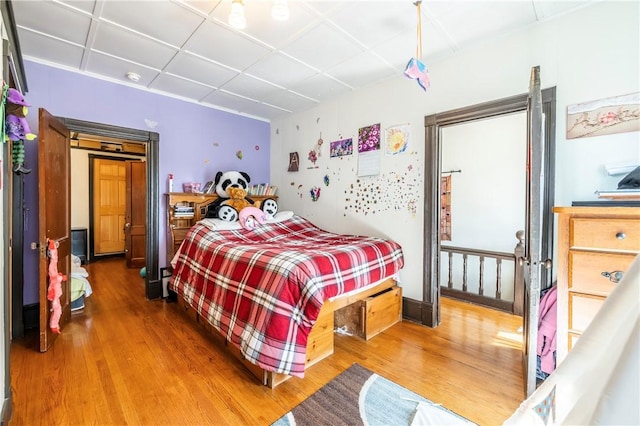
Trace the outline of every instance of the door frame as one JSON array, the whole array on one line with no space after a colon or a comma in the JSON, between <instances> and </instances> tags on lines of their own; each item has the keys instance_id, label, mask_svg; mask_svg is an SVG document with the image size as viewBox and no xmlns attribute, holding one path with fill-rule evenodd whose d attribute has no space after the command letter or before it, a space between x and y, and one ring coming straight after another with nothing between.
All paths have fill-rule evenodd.
<instances>
[{"instance_id":1,"label":"door frame","mask_svg":"<svg viewBox=\"0 0 640 426\"><path fill-rule=\"evenodd\" d=\"M96 226L94 214L95 212L95 203L96 203L94 186L95 182L94 178L95 166L95 159L104 159L124 162L132 158L126 157L111 156L105 153L93 154L95 153L88 153L89 174L88 178L89 182L89 230L88 261L121 256L125 253L124 248L122 252L97 256L95 252L95 232Z\"/></svg>"},{"instance_id":2,"label":"door frame","mask_svg":"<svg viewBox=\"0 0 640 426\"><path fill-rule=\"evenodd\" d=\"M146 254L145 295L147 299L156 299L162 297L162 285L159 275L159 203L160 196L159 189L159 133L134 129L64 117L56 117L72 132L86 133L98 136L129 140L146 144L146 155L147 166L146 177L147 183L146 206L147 231L146 242Z\"/></svg>"},{"instance_id":3,"label":"door frame","mask_svg":"<svg viewBox=\"0 0 640 426\"><path fill-rule=\"evenodd\" d=\"M419 308L420 323L435 328L440 322L440 193L441 159L442 147L441 128L470 121L489 118L527 110L528 93L426 116L424 120L425 130L425 174L424 195L423 298ZM544 176L544 186L542 222L542 256L551 259L553 255L554 216L552 211L555 194L555 137L556 115L556 88L552 87L542 90L542 105L545 116L544 131L544 152L543 167L546 172ZM547 288L551 283L551 270L547 270L545 281Z\"/></svg>"}]
</instances>

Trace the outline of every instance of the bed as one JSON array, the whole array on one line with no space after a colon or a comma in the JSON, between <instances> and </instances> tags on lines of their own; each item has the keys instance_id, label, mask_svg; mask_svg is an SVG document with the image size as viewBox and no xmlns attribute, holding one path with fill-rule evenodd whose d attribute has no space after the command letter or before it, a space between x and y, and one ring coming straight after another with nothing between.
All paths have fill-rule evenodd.
<instances>
[{"instance_id":1,"label":"bed","mask_svg":"<svg viewBox=\"0 0 640 426\"><path fill-rule=\"evenodd\" d=\"M224 222L217 219L203 219L190 229L172 261L173 270L169 289L180 307L229 346L238 358L266 385L274 387L291 376L304 377L305 368L333 353L333 311L367 297L396 287L396 278L404 263L401 246L396 242L379 238L336 234L322 230L306 219L290 212L282 212L253 230L246 230L237 223Z\"/></svg>"}]
</instances>

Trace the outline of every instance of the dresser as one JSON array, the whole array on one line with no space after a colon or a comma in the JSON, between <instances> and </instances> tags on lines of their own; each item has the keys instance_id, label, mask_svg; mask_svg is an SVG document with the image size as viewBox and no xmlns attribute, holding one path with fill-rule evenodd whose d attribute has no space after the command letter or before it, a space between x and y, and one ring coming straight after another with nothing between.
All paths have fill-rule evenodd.
<instances>
[{"instance_id":1,"label":"dresser","mask_svg":"<svg viewBox=\"0 0 640 426\"><path fill-rule=\"evenodd\" d=\"M557 214L558 240L557 279L557 364L562 361L583 332L591 322L603 303L622 277L640 250L640 207L556 207L553 211Z\"/></svg>"}]
</instances>

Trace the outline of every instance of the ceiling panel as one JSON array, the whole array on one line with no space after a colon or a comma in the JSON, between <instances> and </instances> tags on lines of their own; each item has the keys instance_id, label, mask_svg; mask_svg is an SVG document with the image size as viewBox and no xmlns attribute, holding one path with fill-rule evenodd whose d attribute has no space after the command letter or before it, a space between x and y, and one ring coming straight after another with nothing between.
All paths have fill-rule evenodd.
<instances>
[{"instance_id":1,"label":"ceiling panel","mask_svg":"<svg viewBox=\"0 0 640 426\"><path fill-rule=\"evenodd\" d=\"M415 56L418 42L416 33L417 9L413 0L289 0L290 18L284 22L274 21L270 15L272 0L244 0L247 28L240 30L232 28L227 22L232 0L129 0L125 1L63 0L23 0L12 2L22 53L25 59L99 76L158 93L164 93L266 121L294 112L302 111L334 96L402 74L408 60ZM422 3L422 60L428 65L482 40L503 36L588 6L599 0L568 1L559 0L494 1L482 0L427 0ZM126 80L124 76L130 70L142 76L137 83Z\"/></svg>"},{"instance_id":2,"label":"ceiling panel","mask_svg":"<svg viewBox=\"0 0 640 426\"><path fill-rule=\"evenodd\" d=\"M216 22L207 22L196 30L192 37L185 45L185 49L237 70L241 71L254 63L261 58L269 54L272 51L264 45L250 39L235 31Z\"/></svg>"},{"instance_id":3,"label":"ceiling panel","mask_svg":"<svg viewBox=\"0 0 640 426\"><path fill-rule=\"evenodd\" d=\"M282 49L286 53L299 60L321 71L333 66L363 51L363 47L359 45L343 33L335 30L332 26L326 23L322 23L307 31L294 41Z\"/></svg>"},{"instance_id":4,"label":"ceiling panel","mask_svg":"<svg viewBox=\"0 0 640 426\"><path fill-rule=\"evenodd\" d=\"M117 23L132 30L149 36L174 46L182 46L192 34L194 29L198 27L206 18L183 6L169 1L142 2L138 1L105 1L101 17L106 20ZM157 25L158 22L171 22L171 25ZM146 19L139 19L143 15Z\"/></svg>"},{"instance_id":5,"label":"ceiling panel","mask_svg":"<svg viewBox=\"0 0 640 426\"><path fill-rule=\"evenodd\" d=\"M291 90L313 99L320 101L346 92L352 90L352 88L322 73L318 73L307 79L297 82L291 86Z\"/></svg>"},{"instance_id":6,"label":"ceiling panel","mask_svg":"<svg viewBox=\"0 0 640 426\"><path fill-rule=\"evenodd\" d=\"M154 68L160 69L164 68L167 63L176 53L176 49L149 38L143 36L105 22L100 22L97 27L94 41L92 49L119 57Z\"/></svg>"},{"instance_id":7,"label":"ceiling panel","mask_svg":"<svg viewBox=\"0 0 640 426\"><path fill-rule=\"evenodd\" d=\"M19 27L28 28L50 36L74 43L84 45L87 38L91 22L91 14L70 8L58 3L50 2L26 1L14 1L12 4L15 14L21 17L18 24ZM62 21L65 25L59 25Z\"/></svg>"},{"instance_id":8,"label":"ceiling panel","mask_svg":"<svg viewBox=\"0 0 640 426\"><path fill-rule=\"evenodd\" d=\"M307 78L315 74L316 71L308 67L281 53L277 52L262 59L247 69L247 73L262 79L273 82L275 84L285 87L289 86L294 82Z\"/></svg>"},{"instance_id":9,"label":"ceiling panel","mask_svg":"<svg viewBox=\"0 0 640 426\"><path fill-rule=\"evenodd\" d=\"M230 92L254 99L262 99L269 94L282 89L277 86L244 74L239 74L221 88Z\"/></svg>"},{"instance_id":10,"label":"ceiling panel","mask_svg":"<svg viewBox=\"0 0 640 426\"><path fill-rule=\"evenodd\" d=\"M160 74L160 70L142 66L114 57L96 52L91 52L88 56L86 67L87 72L104 76L108 78L125 82L129 84L133 83L125 76L129 72L135 72L140 76L140 80L136 84L143 86L147 86Z\"/></svg>"},{"instance_id":11,"label":"ceiling panel","mask_svg":"<svg viewBox=\"0 0 640 426\"><path fill-rule=\"evenodd\" d=\"M18 35L20 41L21 49L25 58L38 60L44 62L56 64L65 68L80 69L83 56L85 50L80 46L61 41L41 34L19 28Z\"/></svg>"},{"instance_id":12,"label":"ceiling panel","mask_svg":"<svg viewBox=\"0 0 640 426\"><path fill-rule=\"evenodd\" d=\"M215 88L210 87L169 74L161 74L154 80L150 86L151 89L169 93L185 98L198 100L202 99L212 92Z\"/></svg>"},{"instance_id":13,"label":"ceiling panel","mask_svg":"<svg viewBox=\"0 0 640 426\"><path fill-rule=\"evenodd\" d=\"M174 74L183 76L196 81L215 87L219 87L236 76L238 72L185 51L178 53L174 58L167 66L164 71Z\"/></svg>"},{"instance_id":14,"label":"ceiling panel","mask_svg":"<svg viewBox=\"0 0 640 426\"><path fill-rule=\"evenodd\" d=\"M378 81L383 80L394 75L399 75L400 71L391 67L377 56L368 52L364 52L345 61L332 68L328 69L326 73L355 88L363 87Z\"/></svg>"}]
</instances>

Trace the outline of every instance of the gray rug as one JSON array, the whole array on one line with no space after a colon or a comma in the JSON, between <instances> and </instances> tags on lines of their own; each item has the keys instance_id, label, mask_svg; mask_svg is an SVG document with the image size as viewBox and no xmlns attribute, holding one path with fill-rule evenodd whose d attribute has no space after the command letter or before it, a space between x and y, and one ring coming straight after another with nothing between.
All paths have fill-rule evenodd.
<instances>
[{"instance_id":1,"label":"gray rug","mask_svg":"<svg viewBox=\"0 0 640 426\"><path fill-rule=\"evenodd\" d=\"M339 425L441 425L473 424L466 419L384 378L357 364L354 364L275 422L272 426Z\"/></svg>"}]
</instances>

